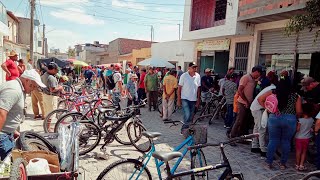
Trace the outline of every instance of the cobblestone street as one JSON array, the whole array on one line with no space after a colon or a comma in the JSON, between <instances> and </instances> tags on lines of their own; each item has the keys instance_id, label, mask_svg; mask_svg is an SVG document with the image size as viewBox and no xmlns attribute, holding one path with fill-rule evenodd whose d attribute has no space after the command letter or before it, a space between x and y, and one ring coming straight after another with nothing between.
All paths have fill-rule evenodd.
<instances>
[{"instance_id":1,"label":"cobblestone street","mask_svg":"<svg viewBox=\"0 0 320 180\"><path fill-rule=\"evenodd\" d=\"M281 172L277 166L277 170L268 170L264 168L264 159L261 159L259 155L256 155L250 152L251 145L238 144L236 147L227 146L226 149L227 155L231 162L233 170L237 172L241 171L244 175L245 179L249 180L266 179L282 173L296 173L293 167L294 165L294 157L292 153L288 165L288 169ZM111 163L122 158L137 158L143 155L135 150L134 146L127 146L121 145L114 141L113 143L107 146L107 151L110 156L107 160L96 159L95 152L99 152L99 146L92 152L83 157L80 158L80 164L86 171L86 179L96 179L100 172ZM149 112L146 108L142 109L142 114L141 118L148 131L154 131L161 132L162 136L155 141L157 150L166 151L171 149L179 144L183 141L183 137L179 133L181 126L173 127L170 128L170 125L163 123L158 112ZM221 120L209 126L208 131L208 142L226 141L225 131ZM30 118L32 113L30 97L27 97L28 107L27 113L28 113L27 117L21 127L22 132L23 131L32 129L37 132L43 132L42 125L43 120L33 120ZM220 156L219 149L210 147L204 149L204 151L208 164L220 163ZM190 161L186 158L179 167L178 170L187 169L190 167ZM153 175L154 179L158 179L154 162L150 163L149 169ZM222 169L221 171L212 171L209 175L210 179L217 179L216 177L222 173ZM180 109L178 112L173 115L172 119L177 120L182 120L182 113ZM206 119L203 123L207 123Z\"/></svg>"}]
</instances>

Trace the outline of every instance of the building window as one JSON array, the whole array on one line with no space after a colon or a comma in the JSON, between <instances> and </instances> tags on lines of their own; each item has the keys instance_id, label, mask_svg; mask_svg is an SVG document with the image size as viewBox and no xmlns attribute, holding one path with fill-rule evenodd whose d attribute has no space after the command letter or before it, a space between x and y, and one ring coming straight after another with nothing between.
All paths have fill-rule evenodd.
<instances>
[{"instance_id":1,"label":"building window","mask_svg":"<svg viewBox=\"0 0 320 180\"><path fill-rule=\"evenodd\" d=\"M247 70L247 66L249 50L249 46L250 42L243 42L239 43L236 43L235 63L235 68L237 71L241 71L246 72Z\"/></svg>"},{"instance_id":2,"label":"building window","mask_svg":"<svg viewBox=\"0 0 320 180\"><path fill-rule=\"evenodd\" d=\"M42 41L38 41L38 47L42 47Z\"/></svg>"},{"instance_id":3,"label":"building window","mask_svg":"<svg viewBox=\"0 0 320 180\"><path fill-rule=\"evenodd\" d=\"M221 21L226 19L227 0L193 0L192 5L191 20L191 24L190 29L191 31L203 29L212 27L220 25L224 25L225 21Z\"/></svg>"},{"instance_id":4,"label":"building window","mask_svg":"<svg viewBox=\"0 0 320 180\"><path fill-rule=\"evenodd\" d=\"M224 20L226 17L227 4L227 0L217 0L216 2L215 15L214 20L217 21Z\"/></svg>"}]
</instances>

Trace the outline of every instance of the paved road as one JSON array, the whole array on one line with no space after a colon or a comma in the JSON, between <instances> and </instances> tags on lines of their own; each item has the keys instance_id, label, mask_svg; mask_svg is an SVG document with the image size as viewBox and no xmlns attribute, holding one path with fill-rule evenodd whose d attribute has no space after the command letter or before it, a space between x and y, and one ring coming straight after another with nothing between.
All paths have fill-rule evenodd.
<instances>
[{"instance_id":1,"label":"paved road","mask_svg":"<svg viewBox=\"0 0 320 180\"><path fill-rule=\"evenodd\" d=\"M232 168L237 172L241 171L244 175L245 179L252 180L262 180L267 179L281 173L296 173L293 167L294 165L294 154L291 154L291 158L288 164L289 168L284 171L280 171L278 167L276 170L269 170L264 168L264 159L262 159L257 155L250 152L250 145L239 144L235 147L227 146L226 151L232 165ZM107 166L113 162L122 158L137 158L143 155L134 149L134 147L121 145L115 141L111 144L107 146L107 152L110 157L106 160L96 159L96 152L100 152L98 147L92 152L80 158L80 164L86 171L86 179L96 179L100 172ZM173 127L169 127L169 125L164 124L159 116L158 112L150 112L145 109L142 109L142 114L141 118L148 131L157 131L162 133L162 136L155 141L157 144L156 148L163 150L161 151L171 150L183 141L183 137L179 134L181 126ZM222 121L218 121L208 127L208 142L215 142L227 140ZM21 131L34 129L37 132L42 132L42 120L33 120L30 97L27 97L28 108L27 112L28 114L24 122L21 127ZM220 163L220 154L218 148L209 147L204 149L205 154L208 164ZM189 169L190 161L187 159L180 164L179 170ZM152 160L149 168L155 180L157 177L155 165ZM210 179L217 179L218 175L223 171L212 171L209 175ZM172 119L177 120L182 120L182 112L179 111L173 115ZM202 122L205 124L208 122L204 121Z\"/></svg>"}]
</instances>

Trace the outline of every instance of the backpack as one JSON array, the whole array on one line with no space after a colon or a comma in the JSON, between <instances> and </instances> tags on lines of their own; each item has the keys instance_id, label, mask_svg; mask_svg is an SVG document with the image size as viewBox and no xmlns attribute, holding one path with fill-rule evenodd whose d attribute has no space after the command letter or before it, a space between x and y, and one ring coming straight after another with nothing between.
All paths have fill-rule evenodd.
<instances>
[{"instance_id":1,"label":"backpack","mask_svg":"<svg viewBox=\"0 0 320 180\"><path fill-rule=\"evenodd\" d=\"M278 100L276 94L272 94L268 96L267 95L265 102L265 108L266 108L268 112L275 114L279 114L278 104Z\"/></svg>"},{"instance_id":2,"label":"backpack","mask_svg":"<svg viewBox=\"0 0 320 180\"><path fill-rule=\"evenodd\" d=\"M114 74L113 72L111 75L106 77L106 85L109 90L110 90L114 89L116 84L115 84L113 76Z\"/></svg>"}]
</instances>

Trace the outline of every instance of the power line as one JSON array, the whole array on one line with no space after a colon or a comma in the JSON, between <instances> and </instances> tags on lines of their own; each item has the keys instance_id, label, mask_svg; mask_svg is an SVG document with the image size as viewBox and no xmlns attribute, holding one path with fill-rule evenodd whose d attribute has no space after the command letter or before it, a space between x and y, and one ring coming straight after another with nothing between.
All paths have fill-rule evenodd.
<instances>
[{"instance_id":1,"label":"power line","mask_svg":"<svg viewBox=\"0 0 320 180\"><path fill-rule=\"evenodd\" d=\"M39 0L39 4L40 10L41 15L42 23L45 24L42 11L41 0Z\"/></svg>"},{"instance_id":2,"label":"power line","mask_svg":"<svg viewBox=\"0 0 320 180\"><path fill-rule=\"evenodd\" d=\"M24 0L21 0L19 4L15 10L14 13L16 13L16 12L19 8L23 1Z\"/></svg>"},{"instance_id":3,"label":"power line","mask_svg":"<svg viewBox=\"0 0 320 180\"><path fill-rule=\"evenodd\" d=\"M130 21L128 21L124 19L117 18L109 16L105 16L93 14L87 13L85 14L98 17L100 17L108 19L112 19L120 22L124 22L136 25L147 26L151 26L146 24L137 23ZM71 12L79 14L83 14L82 12L74 11L69 9L65 9L51 6L41 5L44 7L55 9L61 10L64 11Z\"/></svg>"},{"instance_id":4,"label":"power line","mask_svg":"<svg viewBox=\"0 0 320 180\"><path fill-rule=\"evenodd\" d=\"M159 18L149 17L138 15L130 13L128 13L112 9L111 8L101 7L101 8L112 11L120 13L129 15L143 18L150 19L158 20L171 21L177 21L181 22L183 20L171 19ZM84 7L83 5L82 7Z\"/></svg>"},{"instance_id":5,"label":"power line","mask_svg":"<svg viewBox=\"0 0 320 180\"><path fill-rule=\"evenodd\" d=\"M95 3L97 4L101 4L99 5L94 5L100 7L108 6L108 7L112 6L121 8L126 9L134 10L139 11L155 12L164 13L182 14L185 12L172 11L168 11L152 10L142 9L130 7L126 7L113 4L106 3L98 1L90 1ZM145 6L148 7L156 7L154 6ZM87 3L89 2L85 2L83 3ZM100 6L103 5L105 6Z\"/></svg>"},{"instance_id":6,"label":"power line","mask_svg":"<svg viewBox=\"0 0 320 180\"><path fill-rule=\"evenodd\" d=\"M117 0L120 2L134 3L145 4L155 5L164 6L189 6L191 5L177 4L168 4L156 3L142 2L135 1L123 0Z\"/></svg>"},{"instance_id":7,"label":"power line","mask_svg":"<svg viewBox=\"0 0 320 180\"><path fill-rule=\"evenodd\" d=\"M158 22L156 23L140 22L129 21L128 19L123 19L110 16L107 16L103 14L98 13L98 14L85 13L88 15L109 19L115 20L119 22L125 22L131 24L145 26L150 26L150 24L164 24L171 25L175 25L177 24L163 23ZM69 9L65 9L57 7L51 6L41 5L44 7L56 9L64 11L76 13L80 14L84 14L82 12L74 11Z\"/></svg>"}]
</instances>

